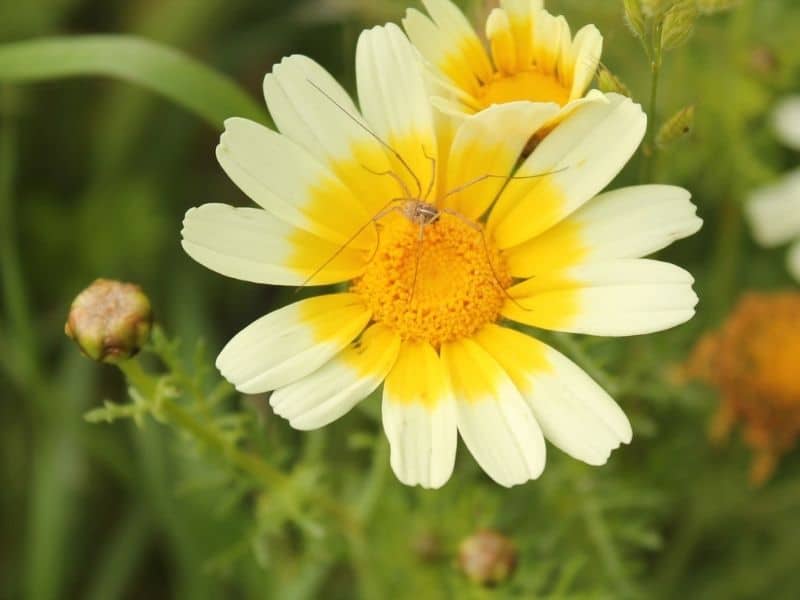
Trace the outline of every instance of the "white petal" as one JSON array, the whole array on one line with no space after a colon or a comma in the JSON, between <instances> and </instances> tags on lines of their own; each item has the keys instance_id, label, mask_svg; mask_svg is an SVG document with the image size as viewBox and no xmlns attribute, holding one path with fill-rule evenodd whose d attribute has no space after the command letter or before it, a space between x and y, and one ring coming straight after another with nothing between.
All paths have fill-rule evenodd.
<instances>
[{"instance_id":1,"label":"white petal","mask_svg":"<svg viewBox=\"0 0 800 600\"><path fill-rule=\"evenodd\" d=\"M421 59L400 29L392 24L361 32L356 51L356 69L359 98L363 114L377 135L401 155L406 165L396 164L394 169L406 182L412 194L417 194L426 189L430 179L430 157L436 160L437 148L432 109L423 74ZM416 173L416 178L408 172Z\"/></svg>"},{"instance_id":2,"label":"white petal","mask_svg":"<svg viewBox=\"0 0 800 600\"><path fill-rule=\"evenodd\" d=\"M370 215L336 176L301 147L288 138L254 122L239 118L230 118L225 123L226 129L217 148L217 157L224 170L239 188L253 200L280 219L333 242L343 243L360 227L369 220ZM367 248L375 245L372 238L365 237L351 243L355 247Z\"/></svg>"},{"instance_id":3,"label":"white petal","mask_svg":"<svg viewBox=\"0 0 800 600\"><path fill-rule=\"evenodd\" d=\"M492 73L492 68L487 55L477 34L467 18L455 4L449 0L423 0L423 4L440 31L440 35L448 46L453 50L456 56L463 56L466 69L471 70L479 81L488 81Z\"/></svg>"},{"instance_id":4,"label":"white petal","mask_svg":"<svg viewBox=\"0 0 800 600\"><path fill-rule=\"evenodd\" d=\"M386 380L383 397L382 410L383 425L391 447L391 466L399 480L408 485L420 485L426 488L439 488L449 479L453 470L457 445L457 420L453 398L441 360L431 346L425 343L415 343L405 342L402 347L396 362Z\"/></svg>"},{"instance_id":5,"label":"white petal","mask_svg":"<svg viewBox=\"0 0 800 600\"><path fill-rule=\"evenodd\" d=\"M507 487L519 484L539 477L545 466L545 448L542 433L531 411L509 377L495 360L475 342L468 338L457 342L445 344L441 351L455 397L458 414L458 429L468 448L483 470L496 482Z\"/></svg>"},{"instance_id":6,"label":"white petal","mask_svg":"<svg viewBox=\"0 0 800 600\"><path fill-rule=\"evenodd\" d=\"M236 208L228 205L212 203L189 209L184 217L182 233L182 246L193 259L210 269L227 276L251 282L279 285L302 285L315 271L319 271L309 283L315 285L334 283L351 279L362 272L368 258L364 253L348 248L340 251L338 246L285 223L264 210L253 208ZM336 257L323 270L318 269L337 253Z\"/></svg>"},{"instance_id":7,"label":"white petal","mask_svg":"<svg viewBox=\"0 0 800 600\"><path fill-rule=\"evenodd\" d=\"M765 246L773 246L782 244L800 235L800 169L796 169L784 176L776 183L756 189L750 196L745 207L746 213L755 238L758 243Z\"/></svg>"},{"instance_id":8,"label":"white petal","mask_svg":"<svg viewBox=\"0 0 800 600\"><path fill-rule=\"evenodd\" d=\"M586 263L621 258L639 258L655 252L682 238L689 236L700 229L703 221L696 216L696 208L690 201L691 194L683 188L664 185L643 185L619 189L599 195L570 216L539 236L508 251L508 268L515 277L525 278L580 262Z\"/></svg>"},{"instance_id":9,"label":"white petal","mask_svg":"<svg viewBox=\"0 0 800 600\"><path fill-rule=\"evenodd\" d=\"M315 429L326 425L342 416L381 384L397 358L400 346L400 338L380 324L368 328L358 341L351 345L316 371L294 383L274 391L270 398L270 404L277 414L289 420L291 427L302 430Z\"/></svg>"},{"instance_id":10,"label":"white petal","mask_svg":"<svg viewBox=\"0 0 800 600\"><path fill-rule=\"evenodd\" d=\"M516 176L540 176L532 179L510 181L490 215L489 225L499 246L506 249L533 238L573 212L603 189L619 172L637 148L645 132L646 118L639 105L618 94L606 94L607 102L589 102L578 107L543 140L517 172Z\"/></svg>"},{"instance_id":11,"label":"white petal","mask_svg":"<svg viewBox=\"0 0 800 600\"><path fill-rule=\"evenodd\" d=\"M244 393L261 393L282 387L298 380L318 369L352 341L364 329L371 315L359 296L347 293L315 297L294 303L268 314L252 323L231 339L218 356L216 365L224 377Z\"/></svg>"},{"instance_id":12,"label":"white petal","mask_svg":"<svg viewBox=\"0 0 800 600\"><path fill-rule=\"evenodd\" d=\"M596 73L602 54L603 38L598 29L593 25L587 25L577 32L568 51L565 55L570 64L570 74L569 78L572 82L571 95L572 99L580 98L584 95Z\"/></svg>"},{"instance_id":13,"label":"white petal","mask_svg":"<svg viewBox=\"0 0 800 600\"><path fill-rule=\"evenodd\" d=\"M508 289L517 302L507 301L501 313L508 318L537 327L577 333L610 336L624 336L650 333L670 328L689 320L693 315L698 299L692 288L693 278L688 272L672 264L646 259L621 259L582 265L532 278Z\"/></svg>"},{"instance_id":14,"label":"white petal","mask_svg":"<svg viewBox=\"0 0 800 600\"><path fill-rule=\"evenodd\" d=\"M774 110L773 117L773 126L780 140L786 145L796 150L800 150L800 96L791 96L781 101Z\"/></svg>"},{"instance_id":15,"label":"white petal","mask_svg":"<svg viewBox=\"0 0 800 600\"><path fill-rule=\"evenodd\" d=\"M592 465L602 465L621 443L629 443L632 436L631 426L626 416L612 398L579 367L557 351L522 333L494 325L485 327L475 339L497 360L512 379L530 406L546 438L557 447L577 459Z\"/></svg>"},{"instance_id":16,"label":"white petal","mask_svg":"<svg viewBox=\"0 0 800 600\"><path fill-rule=\"evenodd\" d=\"M273 71L265 76L263 88L269 110L279 130L285 135L323 161L349 155L353 142L369 139L369 134L354 121L363 122L357 109L347 93L326 70L312 60L302 55L294 55L285 58L273 67Z\"/></svg>"},{"instance_id":17,"label":"white petal","mask_svg":"<svg viewBox=\"0 0 800 600\"><path fill-rule=\"evenodd\" d=\"M375 173L385 173L393 168L382 142L375 138L373 128L361 115L348 95L326 70L307 57L295 55L284 59L264 79L264 91L268 106L279 129L335 173L372 216L390 199L398 194L392 179Z\"/></svg>"},{"instance_id":18,"label":"white petal","mask_svg":"<svg viewBox=\"0 0 800 600\"><path fill-rule=\"evenodd\" d=\"M563 16L554 16L544 10L536 13L534 24L534 45L533 49L534 59L539 70L545 73L556 74L562 54L563 49L571 43L571 36L569 26Z\"/></svg>"},{"instance_id":19,"label":"white petal","mask_svg":"<svg viewBox=\"0 0 800 600\"><path fill-rule=\"evenodd\" d=\"M468 59L462 52L459 45L446 37L446 30L442 30L428 17L415 9L408 9L403 20L403 26L410 40L431 67L437 79L443 78L445 85L455 86L457 93L468 94L476 90L479 85L476 75L470 67Z\"/></svg>"},{"instance_id":20,"label":"white petal","mask_svg":"<svg viewBox=\"0 0 800 600\"><path fill-rule=\"evenodd\" d=\"M800 283L800 242L796 242L790 249L788 256L788 267L790 272L795 279Z\"/></svg>"}]
</instances>

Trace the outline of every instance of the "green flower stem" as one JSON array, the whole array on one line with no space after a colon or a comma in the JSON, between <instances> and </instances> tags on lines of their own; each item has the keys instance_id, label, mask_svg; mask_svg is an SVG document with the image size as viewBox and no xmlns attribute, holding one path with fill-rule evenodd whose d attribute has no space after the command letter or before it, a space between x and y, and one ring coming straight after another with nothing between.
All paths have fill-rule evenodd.
<instances>
[{"instance_id":1,"label":"green flower stem","mask_svg":"<svg viewBox=\"0 0 800 600\"><path fill-rule=\"evenodd\" d=\"M189 434L213 452L218 454L241 471L248 474L266 490L287 489L292 483L290 478L255 454L242 450L223 436L215 429L188 411L170 397L158 393L158 381L143 369L138 359L134 358L118 365L129 383L146 399L154 404L150 407L153 415ZM318 495L315 499L319 505L338 520L347 534L351 535L360 532L360 524L353 519L348 510L327 496Z\"/></svg>"},{"instance_id":2,"label":"green flower stem","mask_svg":"<svg viewBox=\"0 0 800 600\"><path fill-rule=\"evenodd\" d=\"M648 53L651 71L650 92L648 112L648 124L646 140L644 150L644 159L642 171L643 184L653 182L658 149L655 142L658 125L657 119L658 93L663 54L661 42L663 23L660 18L653 27L652 38L652 51Z\"/></svg>"}]
</instances>

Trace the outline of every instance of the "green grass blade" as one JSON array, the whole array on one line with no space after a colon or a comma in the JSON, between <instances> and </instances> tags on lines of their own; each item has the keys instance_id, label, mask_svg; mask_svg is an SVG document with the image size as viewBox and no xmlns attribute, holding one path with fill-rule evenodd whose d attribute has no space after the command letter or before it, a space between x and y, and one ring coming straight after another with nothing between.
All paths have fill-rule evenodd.
<instances>
[{"instance_id":1,"label":"green grass blade","mask_svg":"<svg viewBox=\"0 0 800 600\"><path fill-rule=\"evenodd\" d=\"M191 111L220 129L225 118L233 116L242 116L262 122L266 120L265 111L244 91L231 80L178 51L141 38L117 35L89 35L85 36L43 38L0 45L0 83L24 83L80 76L106 76L121 79L141 86L162 95Z\"/></svg>"}]
</instances>

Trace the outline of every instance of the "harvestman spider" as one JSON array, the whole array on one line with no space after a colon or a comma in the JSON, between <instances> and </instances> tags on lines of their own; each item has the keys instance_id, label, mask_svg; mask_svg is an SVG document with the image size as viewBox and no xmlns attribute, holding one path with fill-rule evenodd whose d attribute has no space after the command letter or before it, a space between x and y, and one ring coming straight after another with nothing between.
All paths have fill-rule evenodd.
<instances>
[{"instance_id":1,"label":"harvestman spider","mask_svg":"<svg viewBox=\"0 0 800 600\"><path fill-rule=\"evenodd\" d=\"M409 301L410 305L413 299L422 251L425 227L435 224L444 214L457 218L480 235L487 262L497 286L507 298L522 310L530 310L520 305L518 301L510 295L500 281L491 259L485 234L481 225L471 220L456 210L449 208L439 208L428 201L435 182L436 168L436 159L428 155L423 145L422 152L431 163L431 177L423 197L421 181L405 159L393 148L326 92L312 81L306 81L396 158L401 165L410 175L416 187L416 194L412 194L405 182L394 170L374 171L362 165L364 169L375 175L392 177L399 185L404 196L392 199L359 228L322 264L298 287L296 291L307 285L325 268L334 260L370 225L375 225L378 238L369 262L373 260L380 246L380 233L379 222L393 211L401 214L413 224L419 226L418 241L419 245ZM486 174L476 177L448 191L442 196L442 200L490 178L515 179L529 179L541 177L562 171L565 167L558 170L535 175L514 177L502 175Z\"/></svg>"}]
</instances>

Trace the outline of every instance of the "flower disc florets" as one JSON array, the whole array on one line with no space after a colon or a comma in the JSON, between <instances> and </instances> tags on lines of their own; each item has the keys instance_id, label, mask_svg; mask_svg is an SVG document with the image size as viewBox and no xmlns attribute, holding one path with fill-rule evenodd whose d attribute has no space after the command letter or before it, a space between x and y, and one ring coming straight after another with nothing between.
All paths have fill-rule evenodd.
<instances>
[{"instance_id":1,"label":"flower disc florets","mask_svg":"<svg viewBox=\"0 0 800 600\"><path fill-rule=\"evenodd\" d=\"M365 298L377 322L385 323L407 341L426 341L438 348L442 343L469 337L485 324L496 321L506 297L503 290L511 282L499 253L487 240L485 245L482 231L456 215L444 214L435 222L421 227L394 213L380 223L380 246L363 276L354 283L352 290Z\"/></svg>"}]
</instances>

